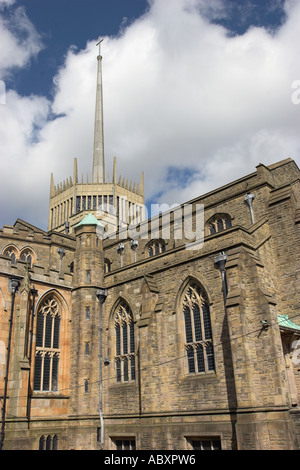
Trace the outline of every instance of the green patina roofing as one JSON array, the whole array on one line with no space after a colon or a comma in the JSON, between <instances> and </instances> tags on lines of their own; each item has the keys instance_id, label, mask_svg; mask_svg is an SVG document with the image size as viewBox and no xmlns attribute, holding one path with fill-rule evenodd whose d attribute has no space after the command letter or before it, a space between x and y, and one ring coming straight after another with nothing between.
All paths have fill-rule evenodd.
<instances>
[{"instance_id":1,"label":"green patina roofing","mask_svg":"<svg viewBox=\"0 0 300 470\"><path fill-rule=\"evenodd\" d=\"M278 314L278 320L279 326L287 328L295 329L300 331L300 326L296 324L289 319L288 315L282 315Z\"/></svg>"},{"instance_id":2,"label":"green patina roofing","mask_svg":"<svg viewBox=\"0 0 300 470\"><path fill-rule=\"evenodd\" d=\"M103 224L100 223L92 213L90 213L80 221L75 227L75 228L80 226L87 225L100 225L103 227L104 227Z\"/></svg>"}]
</instances>

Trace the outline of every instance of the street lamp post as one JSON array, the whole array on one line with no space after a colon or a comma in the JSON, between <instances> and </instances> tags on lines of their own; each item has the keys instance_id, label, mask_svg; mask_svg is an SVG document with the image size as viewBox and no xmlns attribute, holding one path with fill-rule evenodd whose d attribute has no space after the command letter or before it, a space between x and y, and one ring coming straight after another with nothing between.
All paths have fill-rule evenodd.
<instances>
[{"instance_id":1,"label":"street lamp post","mask_svg":"<svg viewBox=\"0 0 300 470\"><path fill-rule=\"evenodd\" d=\"M10 358L11 340L12 334L13 318L15 298L15 295L20 285L20 281L12 277L9 281L9 289L11 293L12 298L11 305L10 324L9 331L9 335L7 351L6 369L4 381L4 391L2 411L1 437L0 442L0 450L2 450L5 436L5 425L6 403L7 399L8 381Z\"/></svg>"},{"instance_id":2,"label":"street lamp post","mask_svg":"<svg viewBox=\"0 0 300 470\"><path fill-rule=\"evenodd\" d=\"M100 449L102 450L104 442L104 428L103 411L102 396L103 392L102 387L102 374L103 354L102 350L103 322L103 305L106 299L107 295L107 289L96 289L96 296L99 302L99 312L100 316L99 327L99 381L99 406L100 428Z\"/></svg>"},{"instance_id":3,"label":"street lamp post","mask_svg":"<svg viewBox=\"0 0 300 470\"><path fill-rule=\"evenodd\" d=\"M215 257L214 261L220 270L222 278L223 292L225 307L226 309L227 293L228 289L227 285L226 272L226 267L227 255L224 253L226 252L222 252L216 257Z\"/></svg>"}]
</instances>

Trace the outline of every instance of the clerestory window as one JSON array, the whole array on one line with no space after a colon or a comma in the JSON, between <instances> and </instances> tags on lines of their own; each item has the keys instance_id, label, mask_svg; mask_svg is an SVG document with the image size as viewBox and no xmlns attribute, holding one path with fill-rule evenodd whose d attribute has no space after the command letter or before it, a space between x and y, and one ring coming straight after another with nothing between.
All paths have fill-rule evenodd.
<instances>
[{"instance_id":1,"label":"clerestory window","mask_svg":"<svg viewBox=\"0 0 300 470\"><path fill-rule=\"evenodd\" d=\"M165 252L166 250L165 242L162 240L154 240L156 241L152 241L148 246L148 256L151 257Z\"/></svg>"},{"instance_id":2,"label":"clerestory window","mask_svg":"<svg viewBox=\"0 0 300 470\"><path fill-rule=\"evenodd\" d=\"M31 267L33 260L33 254L31 250L27 249L21 252L20 259L27 262Z\"/></svg>"},{"instance_id":3,"label":"clerestory window","mask_svg":"<svg viewBox=\"0 0 300 470\"><path fill-rule=\"evenodd\" d=\"M17 259L18 254L15 248L13 247L7 247L3 253L3 255L9 257L11 261L11 264L15 264Z\"/></svg>"},{"instance_id":4,"label":"clerestory window","mask_svg":"<svg viewBox=\"0 0 300 470\"><path fill-rule=\"evenodd\" d=\"M219 214L215 216L214 217L214 218L209 221L208 226L208 230L210 235L212 235L216 233L232 227L232 223L231 218L228 214Z\"/></svg>"}]
</instances>

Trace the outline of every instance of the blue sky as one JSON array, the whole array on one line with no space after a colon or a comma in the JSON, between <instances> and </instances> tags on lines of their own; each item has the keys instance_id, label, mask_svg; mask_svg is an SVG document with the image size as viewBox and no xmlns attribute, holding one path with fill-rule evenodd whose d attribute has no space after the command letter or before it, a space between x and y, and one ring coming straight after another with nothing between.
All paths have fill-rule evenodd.
<instances>
[{"instance_id":1,"label":"blue sky","mask_svg":"<svg viewBox=\"0 0 300 470\"><path fill-rule=\"evenodd\" d=\"M45 0L22 0L17 3L25 8L26 13L40 34L44 47L39 54L37 59L32 62L30 68L20 71L15 77L15 85L20 93L24 94L33 93L50 95L52 90L52 80L59 67L63 65L67 50L73 45L80 50L86 46L87 41L95 39L99 35L117 35L123 24L132 22L136 18L143 14L148 7L148 2L144 0Z\"/></svg>"},{"instance_id":2,"label":"blue sky","mask_svg":"<svg viewBox=\"0 0 300 470\"><path fill-rule=\"evenodd\" d=\"M50 172L54 173L55 185L72 175L73 157L78 157L79 171L85 175L91 171L96 69L97 37L102 35L106 163L111 171L113 156L117 155L119 172L127 178L139 181L141 169L145 174L146 201L172 204L186 201L253 171L260 162L267 164L292 156L299 165L300 146L299 125L300 106L291 102L292 84L300 78L299 43L300 1L294 0L150 0L0 0L0 79L6 88L5 103L0 104L0 225L13 224L18 217L45 229L47 224Z\"/></svg>"},{"instance_id":3,"label":"blue sky","mask_svg":"<svg viewBox=\"0 0 300 470\"><path fill-rule=\"evenodd\" d=\"M30 67L23 69L15 70L8 85L15 86L19 93L26 95L32 93L41 94L51 97L53 77L56 73L58 68L63 65L67 50L73 45L79 49L84 49L88 40L93 40L97 35L110 36L118 35L123 28L145 13L149 8L148 0L20 0L14 5L23 7L26 14L33 24L39 34L44 47L40 52L37 58L31 62ZM276 28L281 25L285 17L283 6L285 1L263 0L227 0L227 7L228 17L215 18L211 21L226 26L231 34L243 34L251 25Z\"/></svg>"}]
</instances>

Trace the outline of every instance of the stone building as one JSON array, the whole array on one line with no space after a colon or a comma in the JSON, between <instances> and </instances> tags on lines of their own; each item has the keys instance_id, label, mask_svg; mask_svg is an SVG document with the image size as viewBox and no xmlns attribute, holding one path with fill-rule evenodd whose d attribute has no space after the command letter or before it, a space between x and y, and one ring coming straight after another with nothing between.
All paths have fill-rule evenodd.
<instances>
[{"instance_id":1,"label":"stone building","mask_svg":"<svg viewBox=\"0 0 300 470\"><path fill-rule=\"evenodd\" d=\"M165 213L148 220L134 217L121 224L118 210L113 214L81 206L79 212L72 212L69 205L68 218L61 218L51 226L51 211L58 206L61 214L77 178L58 191L51 178L49 231L42 230L20 219L0 231L0 357L1 445L5 449L135 449L139 450L256 449L275 449L296 450L300 447L300 171L293 159L286 159L272 165L259 164L254 172ZM99 175L83 189L81 196L110 196L104 180L104 159L97 157L92 169L101 168ZM128 195L129 186L118 184L119 197L139 206L143 204L142 184ZM117 185L115 176L110 184Z\"/></svg>"}]
</instances>

